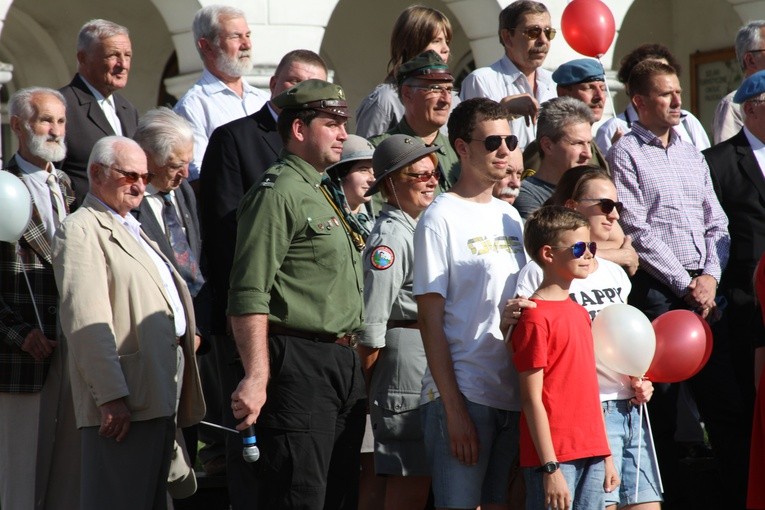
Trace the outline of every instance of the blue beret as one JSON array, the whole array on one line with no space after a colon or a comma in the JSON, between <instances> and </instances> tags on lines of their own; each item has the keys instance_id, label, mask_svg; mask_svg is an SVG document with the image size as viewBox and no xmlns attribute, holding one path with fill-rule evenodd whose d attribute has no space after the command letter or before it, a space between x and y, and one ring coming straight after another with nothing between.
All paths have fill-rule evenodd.
<instances>
[{"instance_id":1,"label":"blue beret","mask_svg":"<svg viewBox=\"0 0 765 510\"><path fill-rule=\"evenodd\" d=\"M734 103L740 104L751 98L759 95L765 92L765 70L755 73L744 80L741 84L733 98Z\"/></svg>"},{"instance_id":2,"label":"blue beret","mask_svg":"<svg viewBox=\"0 0 765 510\"><path fill-rule=\"evenodd\" d=\"M585 58L570 61L563 64L553 73L552 77L556 84L563 86L567 86L582 83L587 83L595 81L605 81L605 77L603 67L597 60Z\"/></svg>"}]
</instances>

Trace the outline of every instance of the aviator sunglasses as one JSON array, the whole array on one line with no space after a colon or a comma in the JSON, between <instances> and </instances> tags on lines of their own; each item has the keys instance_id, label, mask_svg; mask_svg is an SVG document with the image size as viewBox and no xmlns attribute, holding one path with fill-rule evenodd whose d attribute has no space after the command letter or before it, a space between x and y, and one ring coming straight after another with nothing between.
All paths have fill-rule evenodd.
<instances>
[{"instance_id":1,"label":"aviator sunglasses","mask_svg":"<svg viewBox=\"0 0 765 510\"><path fill-rule=\"evenodd\" d=\"M483 139L470 139L467 141L474 141L483 142L485 148L489 153L498 150L504 140L509 151L515 150L518 145L518 138L514 135L491 135Z\"/></svg>"},{"instance_id":2,"label":"aviator sunglasses","mask_svg":"<svg viewBox=\"0 0 765 510\"><path fill-rule=\"evenodd\" d=\"M124 176L126 184L131 184L135 183L140 179L144 185L148 184L150 176L149 173L140 174L136 172L125 171L118 168L112 166L111 169Z\"/></svg>"},{"instance_id":3,"label":"aviator sunglasses","mask_svg":"<svg viewBox=\"0 0 765 510\"><path fill-rule=\"evenodd\" d=\"M543 28L537 25L535 25L522 30L521 33L529 40L535 40L539 38L543 32L548 40L553 40L558 32L554 29L549 27Z\"/></svg>"},{"instance_id":4,"label":"aviator sunglasses","mask_svg":"<svg viewBox=\"0 0 765 510\"><path fill-rule=\"evenodd\" d=\"M574 258L581 258L585 254L587 250L594 256L596 252L597 248L597 243L593 241L588 243L583 241L575 242L572 246L567 246L551 247L557 249L571 249Z\"/></svg>"},{"instance_id":5,"label":"aviator sunglasses","mask_svg":"<svg viewBox=\"0 0 765 510\"><path fill-rule=\"evenodd\" d=\"M615 207L617 213L621 214L623 210L624 206L622 202L618 201L614 201L610 199L606 198L583 198L578 201L588 201L597 202L599 206L602 213L607 215L611 213Z\"/></svg>"}]
</instances>

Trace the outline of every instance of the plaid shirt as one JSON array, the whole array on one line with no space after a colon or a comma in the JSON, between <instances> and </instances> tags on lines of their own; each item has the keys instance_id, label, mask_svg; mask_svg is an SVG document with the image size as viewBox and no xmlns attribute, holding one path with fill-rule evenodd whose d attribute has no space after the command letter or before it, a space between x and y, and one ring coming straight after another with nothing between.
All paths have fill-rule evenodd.
<instances>
[{"instance_id":1,"label":"plaid shirt","mask_svg":"<svg viewBox=\"0 0 765 510\"><path fill-rule=\"evenodd\" d=\"M671 129L669 144L665 149L659 138L636 121L632 126L632 131L624 136L612 147L607 156L620 200L624 203L624 211L620 221L625 233L632 236L634 246L640 258L640 268L670 288L679 296L685 295L691 280L687 270L702 269L704 274L712 275L718 282L729 255L730 239L727 228L728 221L714 192L707 164L702 154L691 144L683 141Z\"/></svg>"},{"instance_id":2,"label":"plaid shirt","mask_svg":"<svg viewBox=\"0 0 765 510\"><path fill-rule=\"evenodd\" d=\"M33 204L32 219L18 243L20 249L17 254L16 243L0 242L0 392L37 392L42 388L50 363L50 358L37 362L32 356L21 349L24 339L31 330L38 327L32 301L22 270L23 262L32 288L46 338L57 339L58 294L51 263L51 247L37 207ZM61 170L56 170L62 193L68 209L74 198L69 179ZM13 157L8 163L7 170L24 181L24 177Z\"/></svg>"}]
</instances>

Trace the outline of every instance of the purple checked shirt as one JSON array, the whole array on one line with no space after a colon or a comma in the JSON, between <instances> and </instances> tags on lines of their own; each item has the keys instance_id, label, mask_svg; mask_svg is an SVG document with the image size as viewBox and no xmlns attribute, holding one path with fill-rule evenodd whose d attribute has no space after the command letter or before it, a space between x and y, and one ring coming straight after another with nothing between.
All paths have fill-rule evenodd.
<instances>
[{"instance_id":1,"label":"purple checked shirt","mask_svg":"<svg viewBox=\"0 0 765 510\"><path fill-rule=\"evenodd\" d=\"M659 138L636 121L630 133L623 136L610 150L607 156L620 200L625 204L620 221L625 233L631 236L643 270L670 288L679 296L686 295L691 278L686 270L702 269L704 274L712 275L718 282L729 255L730 239L727 228L728 220L719 203L713 189L707 164L702 154L692 144L682 141L671 129L669 144L665 149Z\"/></svg>"}]
</instances>

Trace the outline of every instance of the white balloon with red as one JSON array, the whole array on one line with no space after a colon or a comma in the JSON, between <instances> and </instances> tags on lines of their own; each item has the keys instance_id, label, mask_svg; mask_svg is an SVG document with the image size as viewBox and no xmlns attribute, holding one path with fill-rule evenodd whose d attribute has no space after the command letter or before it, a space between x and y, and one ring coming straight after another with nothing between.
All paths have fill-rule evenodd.
<instances>
[{"instance_id":1,"label":"white balloon with red","mask_svg":"<svg viewBox=\"0 0 765 510\"><path fill-rule=\"evenodd\" d=\"M635 377L642 377L650 367L656 348L656 339L654 330L651 323L645 315L635 307L625 304L613 304L601 310L592 323L592 333L594 341L595 351L598 362L610 370L618 373Z\"/></svg>"},{"instance_id":2,"label":"white balloon with red","mask_svg":"<svg viewBox=\"0 0 765 510\"><path fill-rule=\"evenodd\" d=\"M32 209L31 197L29 191L20 179L7 171L0 171L0 241L10 242L12 243L18 241L28 226L31 217Z\"/></svg>"}]
</instances>

